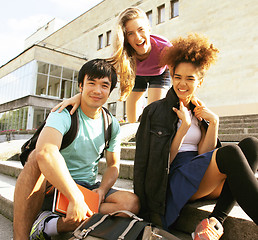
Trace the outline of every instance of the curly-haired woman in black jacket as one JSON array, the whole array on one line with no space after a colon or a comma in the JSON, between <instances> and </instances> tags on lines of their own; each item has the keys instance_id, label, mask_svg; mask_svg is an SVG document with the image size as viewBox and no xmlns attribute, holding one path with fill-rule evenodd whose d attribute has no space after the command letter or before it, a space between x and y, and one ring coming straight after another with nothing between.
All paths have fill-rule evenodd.
<instances>
[{"instance_id":1,"label":"curly-haired woman in black jacket","mask_svg":"<svg viewBox=\"0 0 258 240\"><path fill-rule=\"evenodd\" d=\"M219 239L223 233L223 223L236 201L257 225L258 223L258 183L253 172L257 171L258 155L258 140L254 138L247 138L235 145L229 145L217 148L218 139L219 117L204 105L195 95L197 90L202 84L205 72L216 59L218 51L205 37L195 34L191 34L186 38L178 38L172 42L173 46L169 48L164 57L162 63L169 66L173 81L173 85L166 98L150 105L144 110L137 135L134 183L135 193L139 195L142 204L147 212L149 207L155 209L154 195L155 189L148 188L148 180L164 173L156 173L160 162L169 160L169 169L167 185L165 210L162 216L163 225L169 228L177 218L184 205L190 200L195 200L205 197L218 198L217 203L212 213L198 225L193 236L194 240L203 239ZM167 136L168 148L158 145L163 143L161 138ZM143 135L146 130L150 131L149 140L145 140L147 135ZM161 113L161 109L166 108L171 110ZM176 119L175 124L167 120ZM178 105L168 105L177 101ZM150 161L155 155L155 163ZM204 127L204 122L208 123L207 128ZM155 139L160 139L155 145ZM167 157L163 153L167 150ZM154 151L161 151L157 158L158 153Z\"/></svg>"}]
</instances>

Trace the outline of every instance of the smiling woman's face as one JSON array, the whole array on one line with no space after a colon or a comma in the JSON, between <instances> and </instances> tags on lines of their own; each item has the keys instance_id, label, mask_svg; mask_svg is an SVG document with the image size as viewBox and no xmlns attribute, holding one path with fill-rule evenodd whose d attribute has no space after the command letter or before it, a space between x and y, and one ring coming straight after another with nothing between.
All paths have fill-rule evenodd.
<instances>
[{"instance_id":1,"label":"smiling woman's face","mask_svg":"<svg viewBox=\"0 0 258 240\"><path fill-rule=\"evenodd\" d=\"M197 88L201 85L203 80L198 78L200 75L198 69L191 63L187 63L181 62L183 63L178 64L175 69L174 74L172 77L173 81L173 87L178 97L184 104L186 106L189 104L192 98L195 94Z\"/></svg>"},{"instance_id":2,"label":"smiling woman's face","mask_svg":"<svg viewBox=\"0 0 258 240\"><path fill-rule=\"evenodd\" d=\"M128 42L136 52L137 55L142 56L143 56L149 53L151 49L150 36L150 28L148 24L144 18L135 18L135 19L127 21L126 25L125 23L126 37Z\"/></svg>"}]
</instances>

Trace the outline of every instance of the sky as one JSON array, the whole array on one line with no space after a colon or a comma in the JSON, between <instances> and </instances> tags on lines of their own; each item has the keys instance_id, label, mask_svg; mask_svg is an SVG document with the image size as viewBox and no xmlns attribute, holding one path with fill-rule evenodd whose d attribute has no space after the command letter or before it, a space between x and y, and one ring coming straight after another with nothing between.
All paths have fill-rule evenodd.
<instances>
[{"instance_id":1,"label":"sky","mask_svg":"<svg viewBox=\"0 0 258 240\"><path fill-rule=\"evenodd\" d=\"M63 24L65 24L71 21L102 1L103 0L6 0L1 0L0 29L0 67L4 64L21 53L24 49L24 40L54 18L62 20Z\"/></svg>"}]
</instances>

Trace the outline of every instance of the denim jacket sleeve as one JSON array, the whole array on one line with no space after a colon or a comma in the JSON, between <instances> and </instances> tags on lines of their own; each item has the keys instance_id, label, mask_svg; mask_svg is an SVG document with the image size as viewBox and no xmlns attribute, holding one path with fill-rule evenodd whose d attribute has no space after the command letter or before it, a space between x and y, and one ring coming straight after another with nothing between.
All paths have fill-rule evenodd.
<instances>
[{"instance_id":1,"label":"denim jacket sleeve","mask_svg":"<svg viewBox=\"0 0 258 240\"><path fill-rule=\"evenodd\" d=\"M145 183L145 179L147 168L149 156L150 129L149 108L147 108L149 107L145 108L142 115L140 124L138 130L136 134L136 149L134 167L134 176L133 180L134 184L134 190L135 194L139 197L141 204L141 211L142 213L146 212L146 204Z\"/></svg>"}]
</instances>

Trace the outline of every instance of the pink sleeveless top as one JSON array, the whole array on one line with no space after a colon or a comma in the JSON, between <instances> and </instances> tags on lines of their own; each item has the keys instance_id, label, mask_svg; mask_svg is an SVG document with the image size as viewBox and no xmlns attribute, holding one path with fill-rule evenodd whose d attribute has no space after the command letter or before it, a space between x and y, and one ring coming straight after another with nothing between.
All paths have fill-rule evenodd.
<instances>
[{"instance_id":1,"label":"pink sleeveless top","mask_svg":"<svg viewBox=\"0 0 258 240\"><path fill-rule=\"evenodd\" d=\"M136 60L136 75L143 76L155 76L160 75L164 72L167 67L166 66L162 67L161 67L159 63L161 54L164 48L172 46L172 45L168 40L163 37L155 35L150 35L151 49L150 56L149 54L148 58L142 61Z\"/></svg>"}]
</instances>

